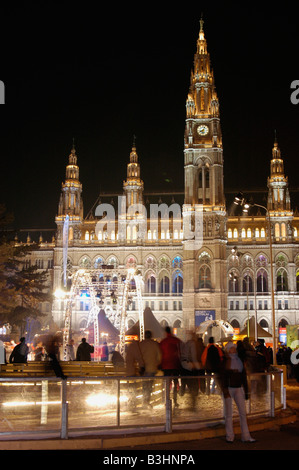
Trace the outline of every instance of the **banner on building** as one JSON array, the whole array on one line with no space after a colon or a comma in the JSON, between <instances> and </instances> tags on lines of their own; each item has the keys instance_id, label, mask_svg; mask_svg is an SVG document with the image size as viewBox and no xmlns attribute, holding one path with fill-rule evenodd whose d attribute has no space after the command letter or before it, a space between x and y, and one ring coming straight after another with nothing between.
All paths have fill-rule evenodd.
<instances>
[{"instance_id":1,"label":"banner on building","mask_svg":"<svg viewBox=\"0 0 299 470\"><path fill-rule=\"evenodd\" d=\"M199 326L202 323L206 321L213 320L215 320L216 316L215 310L195 310L195 326Z\"/></svg>"},{"instance_id":2,"label":"banner on building","mask_svg":"<svg viewBox=\"0 0 299 470\"><path fill-rule=\"evenodd\" d=\"M286 326L287 346L292 348L293 350L295 343L296 341L298 347L299 335L299 325L297 324L295 325L286 325Z\"/></svg>"}]
</instances>

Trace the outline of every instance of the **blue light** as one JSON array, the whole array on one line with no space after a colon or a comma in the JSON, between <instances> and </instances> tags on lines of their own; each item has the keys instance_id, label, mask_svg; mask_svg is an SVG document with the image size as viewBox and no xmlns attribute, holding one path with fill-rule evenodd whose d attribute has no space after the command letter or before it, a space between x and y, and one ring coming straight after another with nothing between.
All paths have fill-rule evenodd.
<instances>
[{"instance_id":1,"label":"blue light","mask_svg":"<svg viewBox=\"0 0 299 470\"><path fill-rule=\"evenodd\" d=\"M90 294L88 293L86 292L88 291L81 291L80 298L83 300L89 299L90 298Z\"/></svg>"}]
</instances>

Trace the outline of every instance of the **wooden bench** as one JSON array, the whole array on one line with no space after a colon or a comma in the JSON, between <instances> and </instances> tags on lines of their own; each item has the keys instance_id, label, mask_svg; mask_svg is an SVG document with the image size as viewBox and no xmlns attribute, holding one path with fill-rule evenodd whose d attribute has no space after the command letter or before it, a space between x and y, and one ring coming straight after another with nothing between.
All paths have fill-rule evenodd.
<instances>
[{"instance_id":1,"label":"wooden bench","mask_svg":"<svg viewBox=\"0 0 299 470\"><path fill-rule=\"evenodd\" d=\"M114 368L112 362L90 362L84 361L80 362L74 361L61 361L60 364L64 374L69 377L76 376L111 376L116 375L120 376L125 374L125 368ZM25 364L18 364L14 363L8 364L4 364L0 366L0 377L18 377L51 376L55 376L52 366L50 361L44 361L40 362L34 361L29 361Z\"/></svg>"}]
</instances>

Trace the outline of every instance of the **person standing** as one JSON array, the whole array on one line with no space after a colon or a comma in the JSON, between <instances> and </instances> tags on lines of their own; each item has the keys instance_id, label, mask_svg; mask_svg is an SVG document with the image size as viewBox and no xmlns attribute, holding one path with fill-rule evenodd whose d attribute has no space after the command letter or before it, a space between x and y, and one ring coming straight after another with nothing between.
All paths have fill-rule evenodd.
<instances>
[{"instance_id":1,"label":"person standing","mask_svg":"<svg viewBox=\"0 0 299 470\"><path fill-rule=\"evenodd\" d=\"M173 376L173 395L174 405L178 406L177 400L178 382L178 377L181 372L181 354L183 346L183 342L178 338L171 333L171 329L167 326L165 329L166 337L160 342L161 356L161 368L165 376Z\"/></svg>"},{"instance_id":2,"label":"person standing","mask_svg":"<svg viewBox=\"0 0 299 470\"><path fill-rule=\"evenodd\" d=\"M47 356L54 371L56 376L66 380L67 378L63 372L62 368L59 361L59 342L57 337L53 336L48 339L48 343L46 346Z\"/></svg>"},{"instance_id":3,"label":"person standing","mask_svg":"<svg viewBox=\"0 0 299 470\"><path fill-rule=\"evenodd\" d=\"M9 361L11 363L27 363L27 356L29 352L29 349L25 341L25 337L21 337L19 342L14 348L10 356Z\"/></svg>"},{"instance_id":4,"label":"person standing","mask_svg":"<svg viewBox=\"0 0 299 470\"><path fill-rule=\"evenodd\" d=\"M239 414L241 429L241 438L243 442L255 442L255 439L252 438L249 431L247 421L245 400L248 399L248 388L246 371L243 362L238 354L236 345L230 341L225 347L225 357L222 365L220 374L222 391L223 392L225 408L225 418L226 440L230 443L234 441L233 418L233 399L237 406Z\"/></svg>"},{"instance_id":5,"label":"person standing","mask_svg":"<svg viewBox=\"0 0 299 470\"><path fill-rule=\"evenodd\" d=\"M199 375L200 365L198 356L197 345L197 338L194 332L190 331L187 336L187 340L183 347L181 358L182 370L182 376L183 376L181 380L182 384L180 391L180 396L183 396L187 385L191 396L191 409L195 409L196 402L196 398L198 394L199 390L199 380L193 377Z\"/></svg>"},{"instance_id":6,"label":"person standing","mask_svg":"<svg viewBox=\"0 0 299 470\"><path fill-rule=\"evenodd\" d=\"M218 374L220 370L221 365L223 358L223 353L220 347L214 343L214 337L211 336L209 339L209 343L203 352L201 358L202 363L208 376L206 384L206 392L209 396L210 392L210 387L211 375ZM217 383L217 379L215 377L213 383L212 393Z\"/></svg>"},{"instance_id":7,"label":"person standing","mask_svg":"<svg viewBox=\"0 0 299 470\"><path fill-rule=\"evenodd\" d=\"M126 375L129 376L136 376L137 374L137 369L143 373L144 371L144 361L141 352L140 345L139 341L137 341L133 340L129 345L127 349L125 357L126 371Z\"/></svg>"},{"instance_id":8,"label":"person standing","mask_svg":"<svg viewBox=\"0 0 299 470\"><path fill-rule=\"evenodd\" d=\"M144 362L141 351L139 341L134 340L128 345L125 356L125 360L126 376L131 377L141 375L144 373ZM131 412L135 412L137 409L137 402L136 398L138 387L138 382L133 379L132 381L128 381L128 407Z\"/></svg>"},{"instance_id":9,"label":"person standing","mask_svg":"<svg viewBox=\"0 0 299 470\"><path fill-rule=\"evenodd\" d=\"M81 342L77 349L76 357L76 361L91 361L91 353L95 352L94 351L94 346L93 346L86 342L86 338L82 338Z\"/></svg>"},{"instance_id":10,"label":"person standing","mask_svg":"<svg viewBox=\"0 0 299 470\"><path fill-rule=\"evenodd\" d=\"M140 347L142 355L144 362L145 372L144 374L148 376L153 376L157 373L159 364L161 363L161 353L159 343L152 339L152 332L146 329L145 334L145 339L140 343Z\"/></svg>"},{"instance_id":11,"label":"person standing","mask_svg":"<svg viewBox=\"0 0 299 470\"><path fill-rule=\"evenodd\" d=\"M141 353L144 361L144 365L145 369L144 374L145 377L152 377L156 375L159 366L161 362L161 353L160 348L158 343L152 339L152 332L146 329L145 334L145 338L140 344ZM143 385L144 405L150 406L150 400L153 382L153 380L144 380Z\"/></svg>"},{"instance_id":12,"label":"person standing","mask_svg":"<svg viewBox=\"0 0 299 470\"><path fill-rule=\"evenodd\" d=\"M101 347L100 350L100 360L103 361L108 361L109 356L109 352L107 342L105 341Z\"/></svg>"}]
</instances>

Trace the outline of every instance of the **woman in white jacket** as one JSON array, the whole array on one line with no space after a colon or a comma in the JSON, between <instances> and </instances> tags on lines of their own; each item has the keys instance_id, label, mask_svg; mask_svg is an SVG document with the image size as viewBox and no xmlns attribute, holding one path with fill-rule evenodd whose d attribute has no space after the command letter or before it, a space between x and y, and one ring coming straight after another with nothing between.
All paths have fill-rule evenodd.
<instances>
[{"instance_id":1,"label":"woman in white jacket","mask_svg":"<svg viewBox=\"0 0 299 470\"><path fill-rule=\"evenodd\" d=\"M227 343L225 350L225 357L221 373L222 391L223 391L225 407L225 416L226 438L227 442L234 442L233 417L233 405L232 400L234 399L238 409L241 428L241 438L243 442L255 442L255 439L252 438L249 431L247 421L245 399L248 399L248 388L246 372L243 362L238 355L236 345L231 341Z\"/></svg>"}]
</instances>

